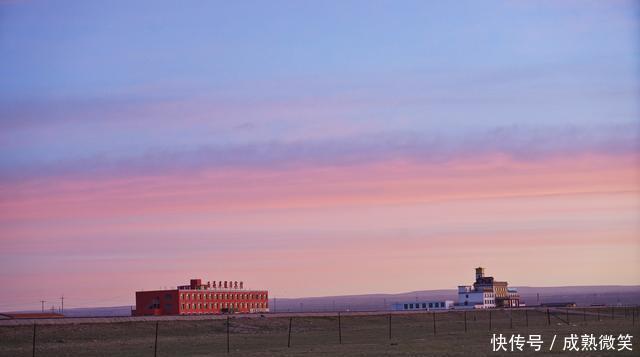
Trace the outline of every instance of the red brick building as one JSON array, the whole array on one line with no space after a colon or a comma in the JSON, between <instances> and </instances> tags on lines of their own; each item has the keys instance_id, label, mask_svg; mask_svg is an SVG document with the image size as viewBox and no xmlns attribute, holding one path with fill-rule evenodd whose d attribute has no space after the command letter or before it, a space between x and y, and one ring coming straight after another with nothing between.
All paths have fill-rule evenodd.
<instances>
[{"instance_id":1,"label":"red brick building","mask_svg":"<svg viewBox=\"0 0 640 357\"><path fill-rule=\"evenodd\" d=\"M232 313L253 313L268 312L268 290L245 290L242 282L236 282L226 281L202 283L201 279L191 279L190 285L179 286L175 289L150 291L136 291L136 308L134 312L134 316L165 315L186 315Z\"/></svg>"}]
</instances>

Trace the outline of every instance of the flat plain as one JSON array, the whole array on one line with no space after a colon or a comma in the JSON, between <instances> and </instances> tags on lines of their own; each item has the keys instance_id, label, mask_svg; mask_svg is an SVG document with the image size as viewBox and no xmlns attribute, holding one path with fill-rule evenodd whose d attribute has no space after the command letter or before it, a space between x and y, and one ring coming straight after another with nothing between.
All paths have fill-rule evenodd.
<instances>
[{"instance_id":1,"label":"flat plain","mask_svg":"<svg viewBox=\"0 0 640 357\"><path fill-rule=\"evenodd\" d=\"M13 325L8 324L0 325L0 356L33 356L33 323L36 323L36 356L204 356L222 355L249 356L297 356L301 355L318 356L330 355L343 356L422 356L468 356L518 355L522 356L553 355L599 356L608 354L618 356L637 354L637 337L640 332L640 323L637 309L619 307L614 310L607 308L551 309L548 315L545 309L516 309L511 310L396 313L342 313L338 319L338 314L285 314L244 316L200 316L196 319L147 319L139 321L130 319L122 322L95 322L85 319L67 319L63 321L26 321ZM632 335L633 351L563 351L564 336L592 334L598 339L602 335ZM542 335L543 345L538 353L527 344L522 351L510 352L510 345L505 346L508 351L494 352L490 341L494 334L505 336L507 340L518 333L526 339L531 335ZM554 335L557 336L553 349L548 351ZM582 347L579 340L576 347Z\"/></svg>"}]
</instances>

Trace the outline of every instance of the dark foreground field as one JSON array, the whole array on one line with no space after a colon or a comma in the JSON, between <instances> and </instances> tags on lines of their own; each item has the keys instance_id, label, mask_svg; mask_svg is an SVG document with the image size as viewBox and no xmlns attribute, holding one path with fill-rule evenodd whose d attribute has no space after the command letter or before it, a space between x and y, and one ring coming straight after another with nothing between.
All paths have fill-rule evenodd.
<instances>
[{"instance_id":1,"label":"dark foreground field","mask_svg":"<svg viewBox=\"0 0 640 357\"><path fill-rule=\"evenodd\" d=\"M296 355L380 356L389 355L437 355L441 356L464 355L482 356L493 355L516 355L523 356L544 354L585 355L599 356L607 353L600 351L582 352L562 352L564 337L573 334L592 334L598 339L600 335L632 334L633 352L609 352L610 356L637 355L638 341L635 340L640 332L637 311L631 308L603 309L579 309L553 309L548 317L546 310L513 310L471 311L466 313L466 333L464 312L456 311L435 314L435 334L434 329L434 314L425 312L408 314L342 315L339 322L337 316L277 316L231 317L228 336L225 318L217 317L207 320L158 321L157 351L155 351L156 321L105 323L80 322L64 324L46 324L41 320L36 327L36 356L154 356L154 352L159 356L206 356L227 354L227 336L231 355L243 356ZM33 325L0 326L0 356L32 356ZM492 352L491 335L501 333L508 339L513 334L519 334L527 338L531 334L541 334L543 339L542 351L534 352L529 345L524 345L524 352ZM558 335L553 350L548 352L554 334Z\"/></svg>"}]
</instances>

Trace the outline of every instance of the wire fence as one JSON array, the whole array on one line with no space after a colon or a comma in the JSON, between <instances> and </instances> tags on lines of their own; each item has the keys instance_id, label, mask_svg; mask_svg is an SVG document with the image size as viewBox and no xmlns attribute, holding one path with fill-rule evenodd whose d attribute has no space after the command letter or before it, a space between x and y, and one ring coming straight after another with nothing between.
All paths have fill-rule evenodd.
<instances>
[{"instance_id":1,"label":"wire fence","mask_svg":"<svg viewBox=\"0 0 640 357\"><path fill-rule=\"evenodd\" d=\"M312 349L319 346L336 345L408 344L418 341L428 341L439 336L454 336L460 337L481 334L485 336L493 331L553 331L562 330L564 326L574 328L636 328L638 324L638 306L625 306L621 307L535 308L472 310L453 310L437 312L387 312L326 314L319 316L296 314L261 315L236 317L232 315L214 316L206 320L173 320L109 323L82 323L48 324L43 321L37 321L32 325L10 326L0 326L0 356L112 355L123 354L129 356L171 356L175 355L244 353L254 351L273 352L302 347Z\"/></svg>"}]
</instances>

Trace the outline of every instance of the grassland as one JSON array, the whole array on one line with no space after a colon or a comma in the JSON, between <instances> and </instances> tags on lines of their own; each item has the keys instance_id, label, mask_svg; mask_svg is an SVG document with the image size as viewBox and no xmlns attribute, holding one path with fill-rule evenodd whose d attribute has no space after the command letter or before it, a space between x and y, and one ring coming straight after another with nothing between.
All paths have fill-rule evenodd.
<instances>
[{"instance_id":1,"label":"grassland","mask_svg":"<svg viewBox=\"0 0 640 357\"><path fill-rule=\"evenodd\" d=\"M231 317L228 336L230 355L241 356L299 355L376 356L397 355L408 356L431 355L441 356L546 355L605 355L603 351L583 352L562 352L563 338L571 334L615 335L630 334L634 336L634 352L609 352L614 356L636 355L640 330L637 311L617 309L612 316L609 309L574 309L567 311L554 309L548 317L545 310L510 310L472 311L466 313L466 333L464 311L454 311L435 314L436 324L435 334L432 313L391 314L391 329L389 329L389 314L363 315L340 315L341 337L337 316L273 316ZM207 356L227 354L227 327L225 319L218 316L203 320L132 321L113 323L87 323L80 320L76 323L50 324L40 321L36 328L36 356L154 356L156 322L158 326L157 356ZM17 326L0 326L0 356L32 356L33 326L26 324ZM525 352L493 352L490 341L493 333L530 335L542 334L544 342L541 352L536 352L525 346ZM549 352L548 348L554 334L558 336L553 351ZM291 336L289 340L289 325L291 321Z\"/></svg>"}]
</instances>

